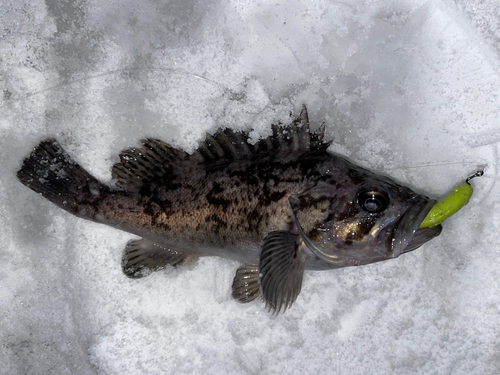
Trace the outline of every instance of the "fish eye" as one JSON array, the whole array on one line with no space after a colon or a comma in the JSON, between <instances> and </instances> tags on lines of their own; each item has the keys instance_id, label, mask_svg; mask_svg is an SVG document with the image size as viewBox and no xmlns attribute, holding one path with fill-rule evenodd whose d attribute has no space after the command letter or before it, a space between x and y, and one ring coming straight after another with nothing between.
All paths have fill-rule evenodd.
<instances>
[{"instance_id":1,"label":"fish eye","mask_svg":"<svg viewBox=\"0 0 500 375\"><path fill-rule=\"evenodd\" d=\"M358 202L363 209L368 212L372 213L376 213L384 211L387 207L389 203L389 199L388 195L384 192L372 189L368 189L366 190L362 190L358 195Z\"/></svg>"}]
</instances>

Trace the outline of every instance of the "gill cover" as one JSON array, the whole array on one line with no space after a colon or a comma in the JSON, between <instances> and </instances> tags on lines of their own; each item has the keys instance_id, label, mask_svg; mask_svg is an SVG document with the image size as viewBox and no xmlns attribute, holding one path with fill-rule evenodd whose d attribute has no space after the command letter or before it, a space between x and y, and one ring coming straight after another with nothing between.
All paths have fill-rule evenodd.
<instances>
[{"instance_id":1,"label":"gill cover","mask_svg":"<svg viewBox=\"0 0 500 375\"><path fill-rule=\"evenodd\" d=\"M289 200L294 216L296 226L302 239L310 251L319 258L329 264L336 265L340 265L343 263L339 256L333 247L329 245L328 239L329 231L324 225L330 210L331 202L328 196L327 186L318 185L308 189L299 194L291 195Z\"/></svg>"},{"instance_id":2,"label":"gill cover","mask_svg":"<svg viewBox=\"0 0 500 375\"><path fill-rule=\"evenodd\" d=\"M383 213L389 202L382 202L382 209L375 211L364 206L373 207L372 196L372 189L361 189L359 194L368 196L361 202L357 202L360 198L334 187L330 184L321 183L289 198L290 204L294 215L295 225L308 249L317 257L331 266L340 267L359 265L381 260L386 256L379 251L385 251L385 243L378 243L382 240L380 235L393 220L391 217L384 217ZM367 190L371 194L364 194ZM369 200L367 205L365 199Z\"/></svg>"}]
</instances>

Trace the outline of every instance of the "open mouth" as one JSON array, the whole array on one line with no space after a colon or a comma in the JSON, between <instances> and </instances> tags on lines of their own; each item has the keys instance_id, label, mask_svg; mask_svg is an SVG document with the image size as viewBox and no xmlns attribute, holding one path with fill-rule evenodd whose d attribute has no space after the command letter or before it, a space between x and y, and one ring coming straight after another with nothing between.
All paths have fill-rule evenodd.
<instances>
[{"instance_id":1,"label":"open mouth","mask_svg":"<svg viewBox=\"0 0 500 375\"><path fill-rule=\"evenodd\" d=\"M438 225L431 228L418 228L437 201L419 197L420 202L412 205L403 216L393 232L392 247L393 256L397 257L399 255L416 249L441 233L442 226Z\"/></svg>"}]
</instances>

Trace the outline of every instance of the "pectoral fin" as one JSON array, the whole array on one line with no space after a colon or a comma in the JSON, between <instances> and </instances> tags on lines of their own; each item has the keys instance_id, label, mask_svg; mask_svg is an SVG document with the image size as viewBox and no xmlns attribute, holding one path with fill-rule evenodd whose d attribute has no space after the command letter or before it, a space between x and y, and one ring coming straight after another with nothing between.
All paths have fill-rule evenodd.
<instances>
[{"instance_id":1,"label":"pectoral fin","mask_svg":"<svg viewBox=\"0 0 500 375\"><path fill-rule=\"evenodd\" d=\"M128 242L124 251L122 259L122 265L123 271L129 278L140 278L148 275L152 272L162 269L169 265L176 266L187 262L191 263L197 260L199 256L182 248L160 245L145 239L133 240Z\"/></svg>"},{"instance_id":2,"label":"pectoral fin","mask_svg":"<svg viewBox=\"0 0 500 375\"><path fill-rule=\"evenodd\" d=\"M286 231L276 231L268 234L264 241L260 256L259 272L262 295L266 303L266 307L275 314L279 313L282 308L285 310L293 304L300 292L303 278L304 266L306 260L306 256L302 250L300 236Z\"/></svg>"}]
</instances>

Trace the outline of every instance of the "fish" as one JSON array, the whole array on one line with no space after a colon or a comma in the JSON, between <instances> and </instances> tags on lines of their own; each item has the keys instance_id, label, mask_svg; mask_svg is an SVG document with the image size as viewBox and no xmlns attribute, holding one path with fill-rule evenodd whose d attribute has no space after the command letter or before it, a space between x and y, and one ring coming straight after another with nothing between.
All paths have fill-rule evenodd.
<instances>
[{"instance_id":1,"label":"fish","mask_svg":"<svg viewBox=\"0 0 500 375\"><path fill-rule=\"evenodd\" d=\"M325 141L325 124L311 131L307 109L304 105L301 112L289 125L272 125L272 135L255 143L250 142L248 133L224 128L207 137L192 154L158 139L148 138L141 140L141 146L124 149L119 156L120 161L112 166L113 187L100 182L77 163L54 138L43 139L24 160L17 176L20 182L64 210L78 217L120 229L141 237L127 243L123 252L121 268L126 276L135 279L170 266L174 267L195 262L201 256L219 256L240 262L232 283L232 298L245 304L261 297L270 313L277 314L288 310L299 296L305 271L316 271L363 265L396 258L416 249L441 233L441 224L430 228L418 228L436 201L418 193L388 177L359 166L342 156L328 151L332 141Z\"/></svg>"}]
</instances>

